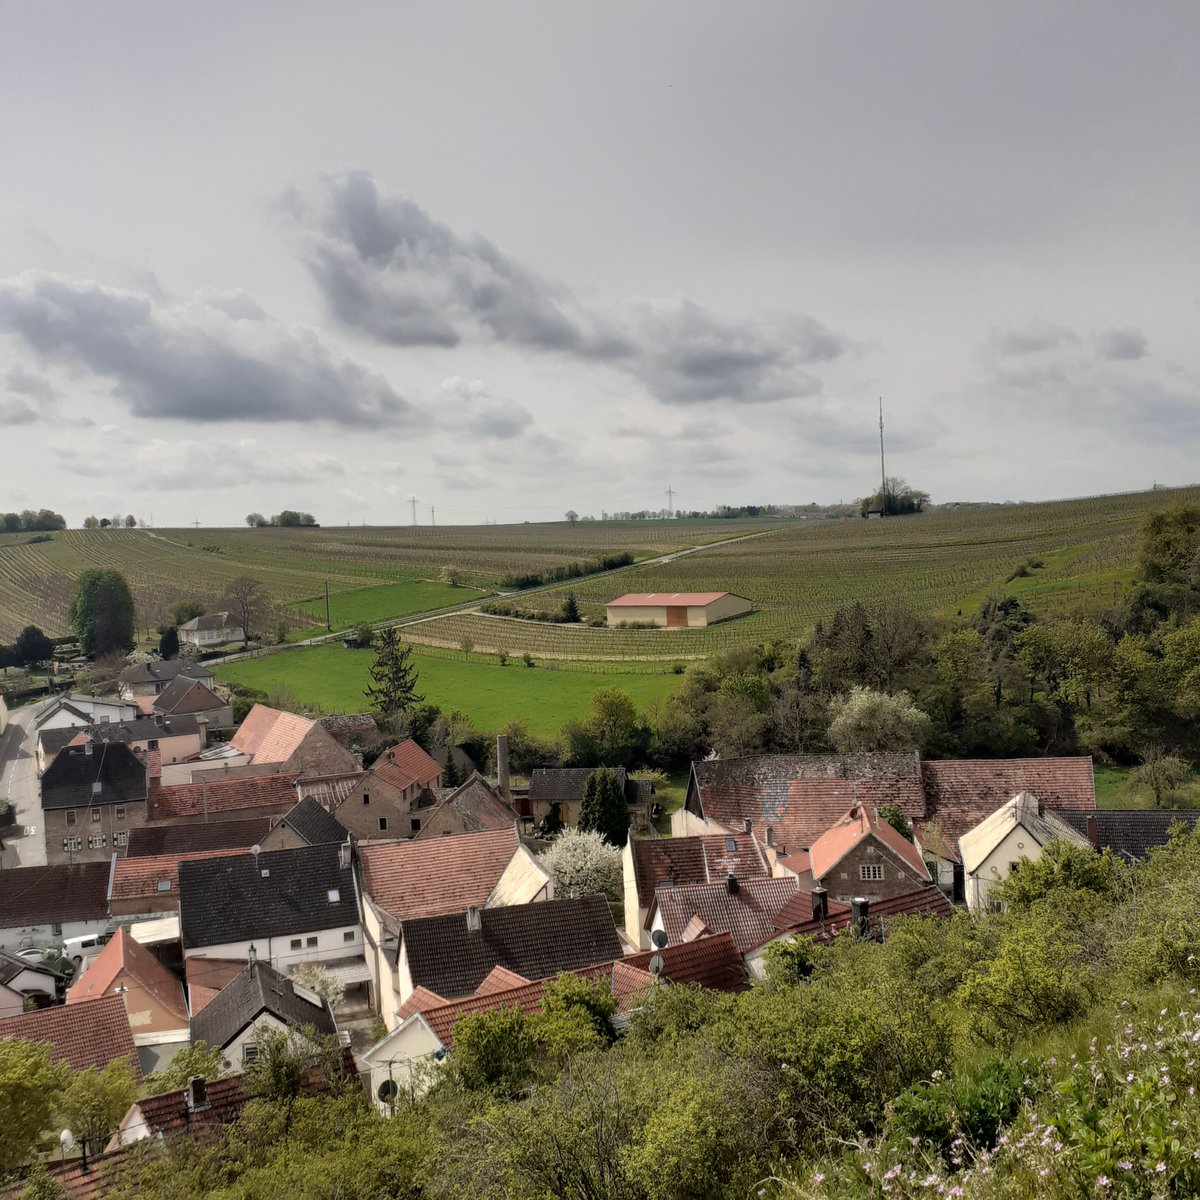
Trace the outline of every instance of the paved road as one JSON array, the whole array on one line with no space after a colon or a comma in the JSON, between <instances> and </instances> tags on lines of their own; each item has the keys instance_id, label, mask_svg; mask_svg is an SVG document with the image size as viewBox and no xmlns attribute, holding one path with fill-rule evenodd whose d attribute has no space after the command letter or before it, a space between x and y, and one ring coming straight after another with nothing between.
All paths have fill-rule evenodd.
<instances>
[{"instance_id":1,"label":"paved road","mask_svg":"<svg viewBox=\"0 0 1200 1200\"><path fill-rule=\"evenodd\" d=\"M16 810L16 824L0 831L3 849L0 853L0 867L46 865L47 859L36 765L33 720L38 705L29 705L10 711L8 728L0 738L0 796L13 804Z\"/></svg>"}]
</instances>

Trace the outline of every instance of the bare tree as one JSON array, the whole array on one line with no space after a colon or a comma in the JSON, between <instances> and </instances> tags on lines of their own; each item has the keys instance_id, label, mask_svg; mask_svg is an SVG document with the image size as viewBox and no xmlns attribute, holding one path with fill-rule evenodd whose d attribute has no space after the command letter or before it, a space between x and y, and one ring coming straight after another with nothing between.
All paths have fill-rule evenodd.
<instances>
[{"instance_id":1,"label":"bare tree","mask_svg":"<svg viewBox=\"0 0 1200 1200\"><path fill-rule=\"evenodd\" d=\"M270 605L263 586L261 582L249 576L241 576L228 583L220 606L238 616L243 632L244 645L248 643L252 627L262 621L269 612Z\"/></svg>"}]
</instances>

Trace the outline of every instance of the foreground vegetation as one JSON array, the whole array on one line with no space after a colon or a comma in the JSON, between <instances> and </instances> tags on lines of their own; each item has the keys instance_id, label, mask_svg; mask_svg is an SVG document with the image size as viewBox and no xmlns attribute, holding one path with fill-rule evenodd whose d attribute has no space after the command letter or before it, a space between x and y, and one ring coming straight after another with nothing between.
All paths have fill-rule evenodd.
<instances>
[{"instance_id":1,"label":"foreground vegetation","mask_svg":"<svg viewBox=\"0 0 1200 1200\"><path fill-rule=\"evenodd\" d=\"M638 997L626 1029L617 1035L611 994L568 976L551 986L541 1013L503 1010L460 1020L448 1062L429 1066L429 1094L397 1097L393 1115L379 1115L356 1084L324 1097L296 1096L297 1072L277 1068L257 1080L261 1095L235 1125L206 1137L147 1144L110 1178L118 1197L227 1200L485 1197L500 1200L700 1200L705 1197L997 1197L1190 1197L1200 1188L1200 1007L1196 1000L1200 938L1200 833L1180 833L1137 869L1060 842L1003 884L1004 913L892 920L881 943L847 932L825 946L804 939L779 945L769 957L767 978L738 997L667 985Z\"/></svg>"}]
</instances>

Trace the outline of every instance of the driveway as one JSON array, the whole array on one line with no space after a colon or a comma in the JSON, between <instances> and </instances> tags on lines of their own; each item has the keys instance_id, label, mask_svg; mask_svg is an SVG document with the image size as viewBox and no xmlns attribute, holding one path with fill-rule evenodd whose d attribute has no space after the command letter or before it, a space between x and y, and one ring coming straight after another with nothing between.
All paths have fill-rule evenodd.
<instances>
[{"instance_id":1,"label":"driveway","mask_svg":"<svg viewBox=\"0 0 1200 1200\"><path fill-rule=\"evenodd\" d=\"M47 859L35 757L36 739L33 729L33 719L38 706L32 705L11 710L8 727L0 739L0 797L11 802L16 810L15 824L0 831L0 867L33 866L46 865Z\"/></svg>"}]
</instances>

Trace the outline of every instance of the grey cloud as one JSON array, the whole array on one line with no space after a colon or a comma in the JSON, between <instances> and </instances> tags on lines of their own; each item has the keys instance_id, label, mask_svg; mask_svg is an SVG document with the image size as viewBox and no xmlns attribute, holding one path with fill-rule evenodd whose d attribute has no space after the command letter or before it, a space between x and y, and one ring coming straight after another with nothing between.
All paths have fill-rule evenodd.
<instances>
[{"instance_id":1,"label":"grey cloud","mask_svg":"<svg viewBox=\"0 0 1200 1200\"><path fill-rule=\"evenodd\" d=\"M0 388L0 424L7 425L30 424L47 416L57 400L55 392L48 380L32 373L20 366L15 366L8 371Z\"/></svg>"},{"instance_id":2,"label":"grey cloud","mask_svg":"<svg viewBox=\"0 0 1200 1200\"><path fill-rule=\"evenodd\" d=\"M269 319L237 319L203 301L189 305L163 305L147 296L72 278L32 272L0 281L0 330L20 339L45 361L85 370L110 382L113 392L136 416L197 421L328 421L354 426L398 422L412 415L412 407L378 372L327 347L315 332Z\"/></svg>"},{"instance_id":3,"label":"grey cloud","mask_svg":"<svg viewBox=\"0 0 1200 1200\"><path fill-rule=\"evenodd\" d=\"M293 189L282 203L301 231L302 255L331 312L340 322L364 334L391 344L451 347L470 335L525 349L613 365L633 377L661 402L684 405L722 400L751 403L813 396L821 391L821 381L806 368L839 358L850 344L809 316L788 316L737 322L725 320L689 300L632 304L609 315L584 304L570 290L509 257L484 237L462 237L405 197L381 197L370 175L359 172L326 179L314 203Z\"/></svg>"},{"instance_id":4,"label":"grey cloud","mask_svg":"<svg viewBox=\"0 0 1200 1200\"><path fill-rule=\"evenodd\" d=\"M1146 355L1148 347L1148 340L1140 331L1132 328L1104 330L1093 339L1100 356L1108 360L1138 360Z\"/></svg>"},{"instance_id":5,"label":"grey cloud","mask_svg":"<svg viewBox=\"0 0 1200 1200\"><path fill-rule=\"evenodd\" d=\"M1048 322L1034 321L1020 328L994 332L989 342L988 350L1003 356L1026 356L1053 350L1063 346L1077 344L1079 339L1071 330Z\"/></svg>"},{"instance_id":6,"label":"grey cloud","mask_svg":"<svg viewBox=\"0 0 1200 1200\"><path fill-rule=\"evenodd\" d=\"M528 410L517 402L496 397L479 381L469 381L460 377L454 377L444 381L435 389L431 404L434 415L442 424L458 432L467 432L483 437L507 439L521 435L531 426L533 419Z\"/></svg>"}]
</instances>

